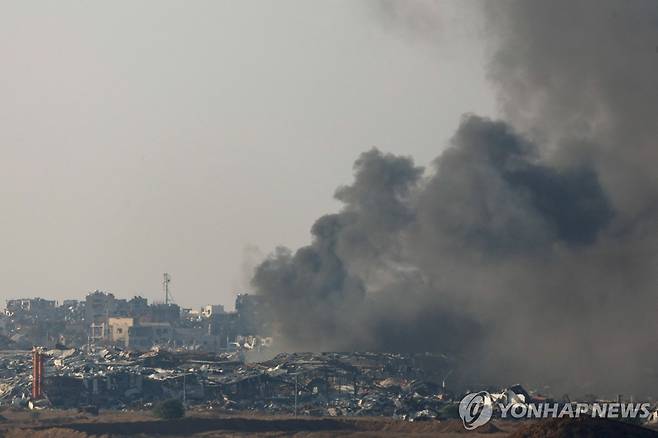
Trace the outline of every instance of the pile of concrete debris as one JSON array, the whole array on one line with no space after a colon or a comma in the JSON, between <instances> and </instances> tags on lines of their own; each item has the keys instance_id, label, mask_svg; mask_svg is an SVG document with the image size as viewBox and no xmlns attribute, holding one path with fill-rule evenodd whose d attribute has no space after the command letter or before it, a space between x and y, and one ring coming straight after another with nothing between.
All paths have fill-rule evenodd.
<instances>
[{"instance_id":1,"label":"pile of concrete debris","mask_svg":"<svg viewBox=\"0 0 658 438\"><path fill-rule=\"evenodd\" d=\"M433 354L340 353L302 353L280 354L266 361L247 362L241 352L211 353L157 350L141 353L106 348L95 350L62 349L46 351L44 392L53 408L70 408L91 405L109 409L140 409L164 398L179 398L189 405L203 406L210 409L261 411L271 413L297 413L301 415L346 415L391 416L412 421L440 417L445 410L454 408L453 396L446 389L442 381L454 365L450 357ZM29 398L31 383L31 351L0 353L0 404L26 405Z\"/></svg>"}]
</instances>

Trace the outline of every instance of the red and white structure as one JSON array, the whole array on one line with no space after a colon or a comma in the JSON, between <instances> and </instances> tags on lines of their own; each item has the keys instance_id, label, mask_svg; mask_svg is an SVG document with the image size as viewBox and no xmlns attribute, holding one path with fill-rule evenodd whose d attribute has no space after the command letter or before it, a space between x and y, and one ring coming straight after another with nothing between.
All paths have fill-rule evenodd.
<instances>
[{"instance_id":1,"label":"red and white structure","mask_svg":"<svg viewBox=\"0 0 658 438\"><path fill-rule=\"evenodd\" d=\"M32 353L33 378L32 385L32 400L40 400L43 396L43 385L45 374L45 358L43 353L40 348L34 347Z\"/></svg>"}]
</instances>

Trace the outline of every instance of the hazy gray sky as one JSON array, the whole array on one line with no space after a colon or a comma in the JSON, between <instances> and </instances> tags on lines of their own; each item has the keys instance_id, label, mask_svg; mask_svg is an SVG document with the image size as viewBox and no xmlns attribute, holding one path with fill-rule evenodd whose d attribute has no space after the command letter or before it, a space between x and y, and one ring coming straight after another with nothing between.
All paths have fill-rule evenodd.
<instances>
[{"instance_id":1,"label":"hazy gray sky","mask_svg":"<svg viewBox=\"0 0 658 438\"><path fill-rule=\"evenodd\" d=\"M55 299L82 297L89 291L103 288L122 298L140 294L152 300L161 298L161 275L166 271L172 275L172 290L178 304L195 307L209 302L232 305L235 293L248 287L244 269L246 248L256 246L265 254L278 245L295 247L308 243L310 226L317 217L340 206L331 198L336 187L351 181L352 163L359 153L371 147L413 156L418 164L428 165L455 130L462 112L495 115L494 96L484 78L483 45L469 11L457 9L455 2L417 3L418 10L390 2L322 1L18 1L0 1L0 197L2 212L0 263L1 299L35 295ZM419 39L398 21L417 21L419 31L433 34Z\"/></svg>"}]
</instances>

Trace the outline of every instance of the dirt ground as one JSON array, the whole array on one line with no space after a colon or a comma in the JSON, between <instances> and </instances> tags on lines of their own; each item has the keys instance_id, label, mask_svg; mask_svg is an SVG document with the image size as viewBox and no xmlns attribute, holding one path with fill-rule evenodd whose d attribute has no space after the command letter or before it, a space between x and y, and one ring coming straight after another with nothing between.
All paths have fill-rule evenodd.
<instances>
[{"instance_id":1,"label":"dirt ground","mask_svg":"<svg viewBox=\"0 0 658 438\"><path fill-rule=\"evenodd\" d=\"M384 418L321 418L256 415L248 413L242 414L226 414L214 412L189 412L186 417L178 420L157 420L148 412L103 412L98 416L80 414L74 411L41 411L37 413L7 410L2 412L3 420L0 424L0 437L15 438L23 437L38 438L58 438L62 437L83 438L94 436L101 437L143 437L160 436L211 437L241 437L245 436L268 437L296 436L301 437L403 437L407 436L422 437L463 437L471 435L465 431L459 419L444 422L432 421L412 423ZM497 423L486 426L480 429L492 438L506 436L517 428L518 424L509 422L504 424Z\"/></svg>"},{"instance_id":2,"label":"dirt ground","mask_svg":"<svg viewBox=\"0 0 658 438\"><path fill-rule=\"evenodd\" d=\"M461 437L476 436L493 438L510 436L527 437L539 436L543 437L588 436L589 423L570 424L569 420L543 425L533 422L504 421L495 420L473 432L466 431L459 420L418 422L412 423L383 418L298 418L282 416L269 416L250 414L225 414L214 412L191 412L185 418L177 420L157 420L147 412L103 412L98 416L91 416L71 411L43 411L36 413L21 411L3 411L0 426L0 437L13 438L45 438L130 437L137 438L159 436L210 437L243 437L247 436L266 437L391 437ZM628 425L610 424L615 435L606 435L608 422L602 420L591 426L595 428L590 436L626 436L625 432L635 432L627 436L658 436L657 432L647 429L624 429ZM576 436L570 433L577 429Z\"/></svg>"}]
</instances>

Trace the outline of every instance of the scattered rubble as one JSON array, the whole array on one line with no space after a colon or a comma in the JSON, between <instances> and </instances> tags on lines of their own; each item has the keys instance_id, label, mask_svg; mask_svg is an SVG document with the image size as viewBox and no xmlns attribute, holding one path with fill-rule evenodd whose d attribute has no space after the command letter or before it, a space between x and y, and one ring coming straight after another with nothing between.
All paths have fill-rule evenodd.
<instances>
[{"instance_id":1,"label":"scattered rubble","mask_svg":"<svg viewBox=\"0 0 658 438\"><path fill-rule=\"evenodd\" d=\"M85 409L137 409L149 407L155 402L167 398L179 398L187 404L214 409L325 416L387 416L413 421L439 418L442 407L453 402L445 390L434 381L454 364L449 357L441 355L413 355L374 353L300 353L280 354L270 360L248 363L241 352L206 353L200 352L157 350L140 353L113 348L69 349L46 350L44 393L52 407ZM0 355L0 404L24 408L29 402L32 376L30 367L31 351L4 351Z\"/></svg>"},{"instance_id":2,"label":"scattered rubble","mask_svg":"<svg viewBox=\"0 0 658 438\"><path fill-rule=\"evenodd\" d=\"M244 351L220 352L156 349L144 353L112 347L89 348L60 348L44 351L42 398L32 400L32 351L0 351L0 406L37 410L48 408L71 409L90 415L98 415L99 410L133 410L150 409L161 400L177 399L194 409L326 417L383 416L410 422L418 422L458 418L458 405L463 393L453 394L445 388L445 379L457 365L450 356L436 354L350 353L282 353L268 360L251 363ZM552 401L517 384L502 390L489 392L492 400L498 403L525 404ZM494 418L501 414L494 408Z\"/></svg>"}]
</instances>

